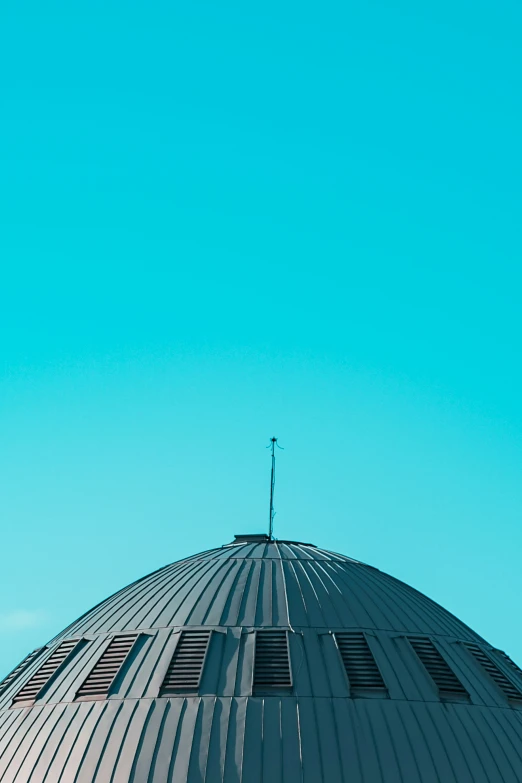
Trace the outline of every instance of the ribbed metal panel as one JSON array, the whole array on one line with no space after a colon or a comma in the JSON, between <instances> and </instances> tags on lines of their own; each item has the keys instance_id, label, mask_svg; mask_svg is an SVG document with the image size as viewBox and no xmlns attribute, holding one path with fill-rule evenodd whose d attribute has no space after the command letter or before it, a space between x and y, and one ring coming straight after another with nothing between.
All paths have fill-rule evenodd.
<instances>
[{"instance_id":1,"label":"ribbed metal panel","mask_svg":"<svg viewBox=\"0 0 522 783\"><path fill-rule=\"evenodd\" d=\"M522 691L502 672L487 653L477 645L473 644L466 644L466 648L468 649L475 659L498 687L508 698L517 701L522 701Z\"/></svg>"},{"instance_id":2,"label":"ribbed metal panel","mask_svg":"<svg viewBox=\"0 0 522 783\"><path fill-rule=\"evenodd\" d=\"M41 654L45 648L37 648L37 649L28 654L7 676L0 684L0 695L2 695L11 685L29 666Z\"/></svg>"},{"instance_id":3,"label":"ribbed metal panel","mask_svg":"<svg viewBox=\"0 0 522 783\"><path fill-rule=\"evenodd\" d=\"M68 660L73 652L80 642L78 639L72 639L61 643L31 678L14 697L13 702L14 707L20 703L30 702L35 700L41 692L50 682L60 669Z\"/></svg>"},{"instance_id":4,"label":"ribbed metal panel","mask_svg":"<svg viewBox=\"0 0 522 783\"><path fill-rule=\"evenodd\" d=\"M183 631L181 635L161 687L161 696L178 692L189 691L197 692L200 684L203 669L208 649L211 633L210 631Z\"/></svg>"},{"instance_id":5,"label":"ribbed metal panel","mask_svg":"<svg viewBox=\"0 0 522 783\"><path fill-rule=\"evenodd\" d=\"M288 689L292 688L292 683L287 632L278 630L265 630L256 632L253 688L254 694L261 694L271 690Z\"/></svg>"},{"instance_id":6,"label":"ribbed metal panel","mask_svg":"<svg viewBox=\"0 0 522 783\"><path fill-rule=\"evenodd\" d=\"M352 693L359 691L371 691L376 690L381 692L386 690L385 683L363 632L356 633L336 633L335 636L339 650L348 679Z\"/></svg>"},{"instance_id":7,"label":"ribbed metal panel","mask_svg":"<svg viewBox=\"0 0 522 783\"><path fill-rule=\"evenodd\" d=\"M96 698L107 696L116 678L120 672L137 638L137 634L123 635L114 637L90 673L77 692L77 698Z\"/></svg>"},{"instance_id":8,"label":"ribbed metal panel","mask_svg":"<svg viewBox=\"0 0 522 783\"><path fill-rule=\"evenodd\" d=\"M370 566L308 545L258 540L241 542L172 564L120 591L72 624L58 639L73 645L79 635L89 638L51 673L32 707L10 709L13 692L31 680L40 660L33 660L0 696L0 783L520 783L522 764L522 704L504 693L488 671L477 664L464 644L471 643L517 683L520 675L469 628L425 596ZM446 686L447 671L439 672L440 662L422 652L426 663L422 667L406 637L428 638L469 694L469 699L442 701L425 668L427 664L441 685ZM120 670L102 671L103 688L79 700L75 696L98 666L115 635L141 635ZM196 646L185 660L189 669L176 669L174 655L184 650L195 633L207 652ZM176 688L180 671L187 688L175 695L163 686Z\"/></svg>"},{"instance_id":9,"label":"ribbed metal panel","mask_svg":"<svg viewBox=\"0 0 522 783\"><path fill-rule=\"evenodd\" d=\"M401 704L387 700L264 698L202 698L198 697L119 702L91 702L16 712L16 725L11 727L12 742L3 745L0 757L0 783L249 783L520 783L522 764L522 724L511 709L492 710L451 703L431 707L423 703Z\"/></svg>"},{"instance_id":10,"label":"ribbed metal panel","mask_svg":"<svg viewBox=\"0 0 522 783\"><path fill-rule=\"evenodd\" d=\"M407 634L440 634L474 642L483 641L463 623L418 591L376 569L346 557L305 545L277 542L268 544L230 545L169 565L123 589L87 613L58 637L169 627L229 626L337 628L352 629L386 629Z\"/></svg>"},{"instance_id":11,"label":"ribbed metal panel","mask_svg":"<svg viewBox=\"0 0 522 783\"><path fill-rule=\"evenodd\" d=\"M440 692L442 698L467 698L468 694L466 690L433 642L433 641L425 637L409 637L408 639L413 649Z\"/></svg>"}]
</instances>

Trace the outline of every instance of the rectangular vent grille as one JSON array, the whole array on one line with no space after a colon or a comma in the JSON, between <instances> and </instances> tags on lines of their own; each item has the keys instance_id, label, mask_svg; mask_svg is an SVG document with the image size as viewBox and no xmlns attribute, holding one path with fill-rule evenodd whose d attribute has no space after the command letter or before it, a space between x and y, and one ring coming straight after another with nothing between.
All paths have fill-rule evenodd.
<instances>
[{"instance_id":1,"label":"rectangular vent grille","mask_svg":"<svg viewBox=\"0 0 522 783\"><path fill-rule=\"evenodd\" d=\"M254 694L279 689L288 689L292 688L288 640L288 635L285 630L256 631L254 673L254 679L253 686Z\"/></svg>"},{"instance_id":2,"label":"rectangular vent grille","mask_svg":"<svg viewBox=\"0 0 522 783\"><path fill-rule=\"evenodd\" d=\"M495 664L485 651L475 644L466 644L466 646L476 660L487 673L504 694L510 699L518 700L522 700L522 694L518 689Z\"/></svg>"},{"instance_id":3,"label":"rectangular vent grille","mask_svg":"<svg viewBox=\"0 0 522 783\"><path fill-rule=\"evenodd\" d=\"M183 691L198 691L210 638L211 631L182 631L177 645L161 687L161 695Z\"/></svg>"},{"instance_id":4,"label":"rectangular vent grille","mask_svg":"<svg viewBox=\"0 0 522 783\"><path fill-rule=\"evenodd\" d=\"M467 697L468 695L466 690L446 661L430 639L422 637L408 637L410 643L418 657L437 687L442 696L454 696Z\"/></svg>"},{"instance_id":5,"label":"rectangular vent grille","mask_svg":"<svg viewBox=\"0 0 522 783\"><path fill-rule=\"evenodd\" d=\"M79 640L68 640L61 643L31 678L14 697L13 701L13 705L21 702L31 702L35 700L46 685L50 682L53 677L67 660L79 643Z\"/></svg>"},{"instance_id":6,"label":"rectangular vent grille","mask_svg":"<svg viewBox=\"0 0 522 783\"><path fill-rule=\"evenodd\" d=\"M376 690L385 691L386 687L382 676L371 651L364 633L360 632L335 633L336 640L349 682L351 691L355 690L366 691Z\"/></svg>"},{"instance_id":7,"label":"rectangular vent grille","mask_svg":"<svg viewBox=\"0 0 522 783\"><path fill-rule=\"evenodd\" d=\"M495 650L519 675L522 675L522 670L504 651L500 650Z\"/></svg>"},{"instance_id":8,"label":"rectangular vent grille","mask_svg":"<svg viewBox=\"0 0 522 783\"><path fill-rule=\"evenodd\" d=\"M18 666L10 672L4 680L0 684L0 695L4 693L9 687L26 668L43 652L44 648L38 648L26 656Z\"/></svg>"},{"instance_id":9,"label":"rectangular vent grille","mask_svg":"<svg viewBox=\"0 0 522 783\"><path fill-rule=\"evenodd\" d=\"M138 634L130 635L115 636L110 643L76 694L76 698L94 698L108 695L109 691L129 654L138 636Z\"/></svg>"}]
</instances>

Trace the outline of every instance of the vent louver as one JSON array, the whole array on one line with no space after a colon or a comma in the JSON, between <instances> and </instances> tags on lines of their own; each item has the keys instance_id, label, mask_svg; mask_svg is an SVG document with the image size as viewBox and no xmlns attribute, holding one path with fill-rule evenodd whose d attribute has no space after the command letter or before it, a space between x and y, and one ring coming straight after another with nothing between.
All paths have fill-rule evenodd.
<instances>
[{"instance_id":1,"label":"vent louver","mask_svg":"<svg viewBox=\"0 0 522 783\"><path fill-rule=\"evenodd\" d=\"M182 631L178 642L161 687L160 695L166 695L170 693L192 691L197 691L199 687L210 638L211 631Z\"/></svg>"},{"instance_id":2,"label":"vent louver","mask_svg":"<svg viewBox=\"0 0 522 783\"><path fill-rule=\"evenodd\" d=\"M520 701L522 700L522 694L519 690L496 665L485 651L475 644L465 644L466 647L480 665L486 672L505 695L510 699Z\"/></svg>"},{"instance_id":3,"label":"vent louver","mask_svg":"<svg viewBox=\"0 0 522 783\"><path fill-rule=\"evenodd\" d=\"M115 636L110 643L76 694L76 698L83 699L94 699L108 695L109 691L129 654L139 634Z\"/></svg>"},{"instance_id":4,"label":"vent louver","mask_svg":"<svg viewBox=\"0 0 522 783\"><path fill-rule=\"evenodd\" d=\"M253 691L255 695L279 689L287 690L292 688L292 681L289 656L288 635L286 631L272 630L256 631Z\"/></svg>"},{"instance_id":5,"label":"vent louver","mask_svg":"<svg viewBox=\"0 0 522 783\"><path fill-rule=\"evenodd\" d=\"M76 639L62 642L42 665L33 676L22 688L15 696L13 700L13 706L26 702L33 703L41 692L50 682L71 655L81 641Z\"/></svg>"},{"instance_id":6,"label":"vent louver","mask_svg":"<svg viewBox=\"0 0 522 783\"><path fill-rule=\"evenodd\" d=\"M9 687L26 668L42 653L45 648L38 648L26 656L17 667L14 668L0 684L0 695L4 693Z\"/></svg>"},{"instance_id":7,"label":"vent louver","mask_svg":"<svg viewBox=\"0 0 522 783\"><path fill-rule=\"evenodd\" d=\"M500 650L496 650L496 653L500 655L519 675L522 675L522 670L504 651Z\"/></svg>"},{"instance_id":8,"label":"vent louver","mask_svg":"<svg viewBox=\"0 0 522 783\"><path fill-rule=\"evenodd\" d=\"M335 633L336 640L349 682L351 692L378 691L386 691L386 686L376 662L371 651L364 633L360 632Z\"/></svg>"},{"instance_id":9,"label":"vent louver","mask_svg":"<svg viewBox=\"0 0 522 783\"><path fill-rule=\"evenodd\" d=\"M463 697L467 698L468 694L464 687L432 641L425 637L408 637L410 644L423 665L438 689L441 697Z\"/></svg>"}]
</instances>

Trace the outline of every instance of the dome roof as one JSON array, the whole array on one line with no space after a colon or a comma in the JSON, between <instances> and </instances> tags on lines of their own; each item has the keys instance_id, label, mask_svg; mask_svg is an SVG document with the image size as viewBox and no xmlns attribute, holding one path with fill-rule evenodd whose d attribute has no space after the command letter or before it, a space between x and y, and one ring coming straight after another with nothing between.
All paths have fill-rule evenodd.
<instances>
[{"instance_id":1,"label":"dome roof","mask_svg":"<svg viewBox=\"0 0 522 783\"><path fill-rule=\"evenodd\" d=\"M504 653L495 649L438 604L393 577L356 560L303 543L268 540L266 536L237 536L233 543L171 564L123 589L81 617L42 649L34 652L0 684L0 783L9 783L249 783L497 783L522 779L522 673Z\"/></svg>"},{"instance_id":2,"label":"dome roof","mask_svg":"<svg viewBox=\"0 0 522 783\"><path fill-rule=\"evenodd\" d=\"M480 638L453 616L421 593L375 568L343 555L298 542L286 541L269 542L265 535L253 536L237 536L234 543L198 554L160 569L125 588L97 606L69 627L59 638L65 635L188 626L230 626L379 629L401 632L434 634L474 640Z\"/></svg>"}]
</instances>

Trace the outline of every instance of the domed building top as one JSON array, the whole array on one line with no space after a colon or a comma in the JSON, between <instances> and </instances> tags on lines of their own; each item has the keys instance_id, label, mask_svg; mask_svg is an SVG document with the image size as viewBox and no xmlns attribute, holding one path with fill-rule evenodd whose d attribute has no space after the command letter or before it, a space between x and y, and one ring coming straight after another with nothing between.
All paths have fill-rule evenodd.
<instances>
[{"instance_id":1,"label":"domed building top","mask_svg":"<svg viewBox=\"0 0 522 783\"><path fill-rule=\"evenodd\" d=\"M244 535L227 545L168 565L125 588L92 609L44 647L31 653L0 685L0 783L300 783L519 783L522 779L522 672L510 659L429 598L387 574L351 558L299 542L277 541L261 535Z\"/></svg>"},{"instance_id":2,"label":"domed building top","mask_svg":"<svg viewBox=\"0 0 522 783\"><path fill-rule=\"evenodd\" d=\"M167 566L128 586L90 611L67 629L65 635L184 626L228 626L346 628L374 629L431 634L474 640L480 639L474 632L426 596L375 568L343 555L298 542L286 541L271 541L264 535L240 536L231 544L201 553Z\"/></svg>"}]
</instances>

